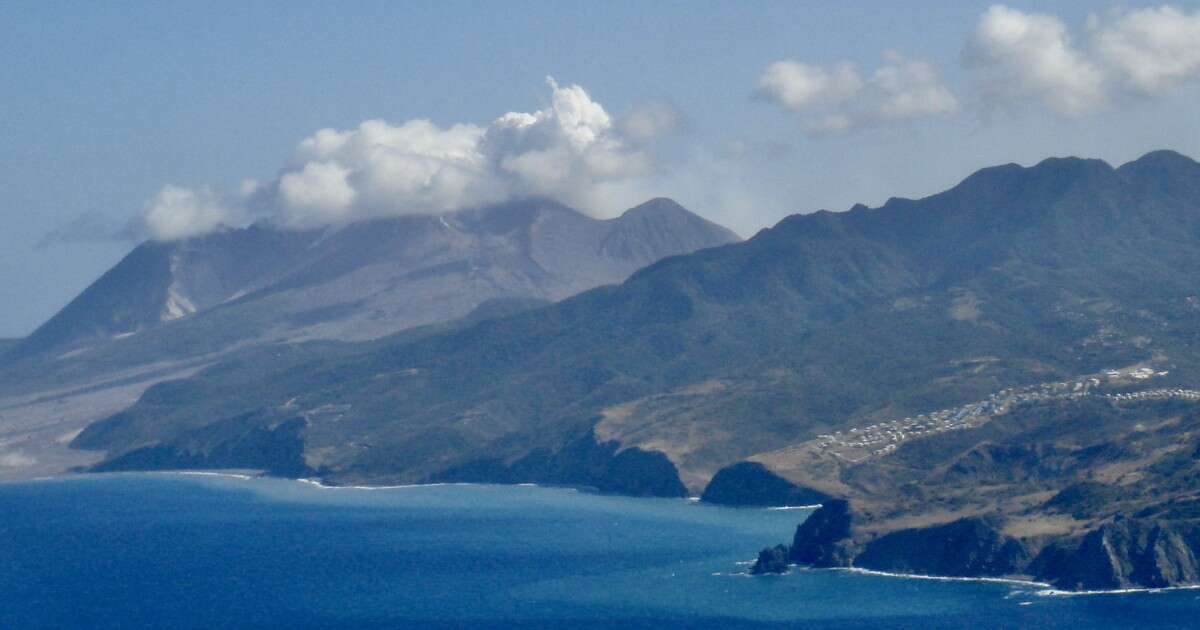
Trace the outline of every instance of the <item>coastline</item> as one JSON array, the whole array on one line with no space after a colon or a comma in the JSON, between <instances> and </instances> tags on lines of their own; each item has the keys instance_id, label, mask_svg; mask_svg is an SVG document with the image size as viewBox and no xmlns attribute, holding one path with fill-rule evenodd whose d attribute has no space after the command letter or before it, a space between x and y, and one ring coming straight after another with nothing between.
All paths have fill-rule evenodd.
<instances>
[{"instance_id":1,"label":"coastline","mask_svg":"<svg viewBox=\"0 0 1200 630\"><path fill-rule=\"evenodd\" d=\"M863 576L926 581L1000 584L1029 589L1029 594L1044 597L1106 596L1163 593L1177 591L1200 590L1200 584L1152 588L1129 588L1106 590L1086 590L1076 591L1057 589L1050 584L1029 579L997 577L944 576L893 572L854 567L811 567L804 565L788 564L789 573L834 571ZM25 483L81 480L120 476L141 475L220 478L247 481L273 478L253 471L207 470L170 470L108 473L78 473L38 477L19 481L0 481L0 485L15 485ZM325 490L356 490L365 491L411 489L434 487L467 487L489 485L469 482L448 482L375 486L356 485L350 486L328 485L315 478L275 478L284 481L290 481ZM776 506L757 509L768 511L815 509L820 505L802 506ZM544 487L535 483L501 484L516 487ZM755 577L746 570L719 574ZM754 560L736 562L737 567L752 565ZM683 500L695 504L700 504L696 497L688 497Z\"/></svg>"}]
</instances>

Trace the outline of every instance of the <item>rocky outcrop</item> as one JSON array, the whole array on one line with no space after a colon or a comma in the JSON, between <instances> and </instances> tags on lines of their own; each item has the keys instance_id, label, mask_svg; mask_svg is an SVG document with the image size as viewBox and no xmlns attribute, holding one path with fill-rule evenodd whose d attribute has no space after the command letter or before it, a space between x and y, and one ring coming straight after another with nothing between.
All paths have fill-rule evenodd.
<instances>
[{"instance_id":1,"label":"rocky outcrop","mask_svg":"<svg viewBox=\"0 0 1200 630\"><path fill-rule=\"evenodd\" d=\"M822 503L830 498L826 494L797 485L775 474L762 464L757 462L740 462L721 469L717 472L704 490L701 500L710 503L735 506L788 506L811 505Z\"/></svg>"},{"instance_id":2,"label":"rocky outcrop","mask_svg":"<svg viewBox=\"0 0 1200 630\"><path fill-rule=\"evenodd\" d=\"M751 570L751 574L782 573L787 571L789 564L800 564L824 568L850 566L856 548L850 538L852 521L849 502L839 499L829 499L798 526L791 546L779 545L763 549Z\"/></svg>"},{"instance_id":3,"label":"rocky outcrop","mask_svg":"<svg viewBox=\"0 0 1200 630\"><path fill-rule=\"evenodd\" d=\"M749 572L753 575L774 574L779 574L786 573L789 569L789 560L790 548L786 545L779 544L773 547L769 547L760 551L756 561Z\"/></svg>"},{"instance_id":4,"label":"rocky outcrop","mask_svg":"<svg viewBox=\"0 0 1200 630\"><path fill-rule=\"evenodd\" d=\"M999 576L1020 574L1031 557L1026 547L1016 540L1002 534L997 521L984 518L965 518L947 524L901 530L884 535L867 543L853 561L855 566L882 571L911 574L947 576Z\"/></svg>"},{"instance_id":5,"label":"rocky outcrop","mask_svg":"<svg viewBox=\"0 0 1200 630\"><path fill-rule=\"evenodd\" d=\"M1031 565L1035 575L1059 588L1071 590L1106 590L1128 588L1159 588L1200 582L1200 567L1197 562L1197 549L1200 544L1200 531L1195 523L1185 523L1119 518L1089 532L1076 541L1052 545L1043 550Z\"/></svg>"},{"instance_id":6,"label":"rocky outcrop","mask_svg":"<svg viewBox=\"0 0 1200 630\"><path fill-rule=\"evenodd\" d=\"M1156 588L1200 584L1200 520L1186 519L1174 520L1118 517L1078 537L1046 543L1006 536L999 517L971 517L933 526L900 530L866 540L851 529L854 519L846 500L830 500L798 526L792 546L780 545L761 550L751 574L786 573L790 563L826 568L851 566L904 574L956 577L1030 576L1064 590L1109 590L1133 588Z\"/></svg>"},{"instance_id":7,"label":"rocky outcrop","mask_svg":"<svg viewBox=\"0 0 1200 630\"><path fill-rule=\"evenodd\" d=\"M828 500L797 528L790 551L790 560L795 563L804 564L820 567L832 567L849 566L854 554L850 539L852 522L852 517L849 503L843 499Z\"/></svg>"}]
</instances>

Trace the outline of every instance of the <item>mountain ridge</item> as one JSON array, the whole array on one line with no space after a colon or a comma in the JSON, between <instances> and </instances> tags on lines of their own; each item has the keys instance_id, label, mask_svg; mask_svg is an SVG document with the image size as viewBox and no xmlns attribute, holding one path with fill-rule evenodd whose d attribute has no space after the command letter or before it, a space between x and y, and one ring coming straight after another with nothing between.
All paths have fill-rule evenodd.
<instances>
[{"instance_id":1,"label":"mountain ridge","mask_svg":"<svg viewBox=\"0 0 1200 630\"><path fill-rule=\"evenodd\" d=\"M1162 229L1164 216L1196 225L1192 208L1174 197L1141 198L1147 189L1100 161L1056 158L1019 171L1006 166L967 178L960 187L916 201L894 200L879 209L792 216L743 243L661 260L636 272L620 286L589 291L557 305L412 342L381 346L367 362L378 385L368 385L363 367L340 365L327 393L309 393L313 400L337 399L353 408L338 430L310 424L306 434L323 455L310 463L333 480L387 479L413 481L470 464L470 444L494 444L503 461L517 461L536 448L553 450L597 431L596 439L666 453L694 493L721 467L854 418L896 408L915 411L986 396L1003 384L1023 384L1046 374L1073 374L1150 358L1154 353L1135 339L1160 323L1128 306L1177 309L1192 280L1171 272L1200 262L1180 228ZM371 443L427 444L405 458L356 453L337 446L344 431L376 436ZM106 426L141 426L157 439L169 439L150 418L192 417L189 412L142 405ZM1129 265L1143 265L1156 278L1155 295L1130 282ZM979 356L995 357L968 370L945 368ZM1093 344L1087 340L1115 325L1121 333ZM114 447L99 440L85 432L79 445ZM1118 319L1092 305L1096 300L1111 302ZM698 431L710 436L698 442L686 436ZM1124 229L1141 237L1127 245ZM416 375L392 378L398 367Z\"/></svg>"}]
</instances>

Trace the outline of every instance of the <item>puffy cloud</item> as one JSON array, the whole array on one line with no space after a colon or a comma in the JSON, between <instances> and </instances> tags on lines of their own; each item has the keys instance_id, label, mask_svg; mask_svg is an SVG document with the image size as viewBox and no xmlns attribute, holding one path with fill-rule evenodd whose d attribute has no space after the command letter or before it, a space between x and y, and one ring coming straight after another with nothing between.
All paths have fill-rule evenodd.
<instances>
[{"instance_id":1,"label":"puffy cloud","mask_svg":"<svg viewBox=\"0 0 1200 630\"><path fill-rule=\"evenodd\" d=\"M1067 26L1055 16L1024 12L998 4L986 10L963 55L968 67L977 71L987 104L1011 107L1040 102L1061 116L1083 115L1105 104L1110 93L1123 89L1147 95L1160 95L1181 82L1200 77L1200 10L1190 14L1168 5L1112 14L1107 18L1089 16L1087 45L1079 48L1073 44Z\"/></svg>"},{"instance_id":2,"label":"puffy cloud","mask_svg":"<svg viewBox=\"0 0 1200 630\"><path fill-rule=\"evenodd\" d=\"M295 228L315 227L373 217L445 211L484 201L481 189L486 186L487 172L479 148L485 130L473 125L455 125L445 130L425 119L416 119L395 126L380 120L368 120L351 130L322 129L299 144L286 170L278 179L277 217L283 225Z\"/></svg>"},{"instance_id":3,"label":"puffy cloud","mask_svg":"<svg viewBox=\"0 0 1200 630\"><path fill-rule=\"evenodd\" d=\"M675 124L675 111L659 106L634 110L618 123L579 85L561 86L549 77L550 106L532 113L510 112L499 117L486 127L463 123L444 128L421 118L397 125L371 119L350 130L322 129L300 142L284 169L272 183L244 182L239 198L244 205L251 199L268 206L268 211L280 225L298 229L350 222L372 217L451 212L468 207L524 196L548 196L596 215L615 211L634 200L654 170L653 161L642 145L670 130ZM162 240L199 235L238 215L208 189L190 190L170 186L151 201L144 220L154 235Z\"/></svg>"},{"instance_id":4,"label":"puffy cloud","mask_svg":"<svg viewBox=\"0 0 1200 630\"><path fill-rule=\"evenodd\" d=\"M560 87L551 79L547 79L554 95L550 107L532 114L510 113L497 119L484 134L482 152L492 171L502 181L503 187L515 196L539 195L553 197L593 213L611 212L613 207L597 207L596 188L605 188L650 174L652 165L648 155L632 147L615 128L609 114L579 86Z\"/></svg>"},{"instance_id":5,"label":"puffy cloud","mask_svg":"<svg viewBox=\"0 0 1200 630\"><path fill-rule=\"evenodd\" d=\"M1099 57L1116 77L1125 85L1135 90L1149 94L1161 93L1181 82L1200 76L1200 10L1188 14L1174 7L1164 6L1134 11L1120 15L1112 24L1100 25L1098 19L1092 18L1094 45Z\"/></svg>"},{"instance_id":6,"label":"puffy cloud","mask_svg":"<svg viewBox=\"0 0 1200 630\"><path fill-rule=\"evenodd\" d=\"M1079 44L1073 41L1071 28L1055 15L1022 11L998 4L984 10L963 51L963 64L974 73L977 91L985 108L1023 109L1032 106L1047 108L1059 116L1072 117L1090 113L1108 104L1110 94L1127 91L1156 97L1183 82L1200 78L1200 10L1189 12L1170 6L1111 12L1106 17L1091 16ZM757 82L757 94L799 115L805 130L812 133L838 133L866 125L953 114L959 107L957 95L942 83L935 65L887 52L882 66L866 73L847 61L822 66L794 60L776 61L765 68Z\"/></svg>"},{"instance_id":7,"label":"puffy cloud","mask_svg":"<svg viewBox=\"0 0 1200 630\"><path fill-rule=\"evenodd\" d=\"M212 231L223 225L240 223L239 212L223 202L215 192L207 188L191 189L166 184L146 205L143 214L143 222L152 237L157 240L173 240L198 236Z\"/></svg>"},{"instance_id":8,"label":"puffy cloud","mask_svg":"<svg viewBox=\"0 0 1200 630\"><path fill-rule=\"evenodd\" d=\"M1044 14L1026 13L1000 5L994 5L985 12L966 49L965 58L968 66L982 72L982 90L991 103L1014 105L1036 99L1062 115L1075 115L1091 110L1102 102L1104 97L1103 74L1100 68L1088 60L1073 46L1065 25L1056 17Z\"/></svg>"},{"instance_id":9,"label":"puffy cloud","mask_svg":"<svg viewBox=\"0 0 1200 630\"><path fill-rule=\"evenodd\" d=\"M350 171L336 162L308 162L300 171L286 173L280 177L278 187L281 204L280 217L285 225L296 227L307 227L337 222L346 219L357 192L347 180Z\"/></svg>"},{"instance_id":10,"label":"puffy cloud","mask_svg":"<svg viewBox=\"0 0 1200 630\"><path fill-rule=\"evenodd\" d=\"M842 62L827 68L790 60L771 63L758 80L758 92L769 100L801 115L805 130L816 133L839 133L861 125L945 115L957 111L957 98L941 81L934 66L926 62L909 60L894 52L884 54L885 63L864 79L856 67L848 62Z\"/></svg>"},{"instance_id":11,"label":"puffy cloud","mask_svg":"<svg viewBox=\"0 0 1200 630\"><path fill-rule=\"evenodd\" d=\"M846 61L827 68L791 60L773 62L764 71L758 81L759 92L769 99L793 111L803 111L817 106L842 104L856 96L863 89L863 81L855 67Z\"/></svg>"}]
</instances>

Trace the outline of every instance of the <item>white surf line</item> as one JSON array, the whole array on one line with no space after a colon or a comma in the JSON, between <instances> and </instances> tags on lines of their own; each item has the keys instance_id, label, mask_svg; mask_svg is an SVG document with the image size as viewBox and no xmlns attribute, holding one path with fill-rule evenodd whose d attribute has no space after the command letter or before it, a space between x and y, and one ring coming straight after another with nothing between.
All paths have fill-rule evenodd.
<instances>
[{"instance_id":1,"label":"white surf line","mask_svg":"<svg viewBox=\"0 0 1200 630\"><path fill-rule=\"evenodd\" d=\"M1040 587L1044 589L1052 589L1052 585L1031 580L1025 580L1014 578L983 577L947 576L938 576L918 574L911 574L873 570L856 567L833 567L828 570L840 571L871 576L936 581L993 583L1015 585L1030 587Z\"/></svg>"},{"instance_id":2,"label":"white surf line","mask_svg":"<svg viewBox=\"0 0 1200 630\"><path fill-rule=\"evenodd\" d=\"M486 484L482 484L463 482L450 482L418 484L409 484L378 486L366 486L360 485L346 486L330 485L324 484L319 480L307 478L301 478L294 480L318 488L332 490L364 490L369 491L438 487L463 486L477 486Z\"/></svg>"},{"instance_id":3,"label":"white surf line","mask_svg":"<svg viewBox=\"0 0 1200 630\"><path fill-rule=\"evenodd\" d=\"M1028 587L1038 587L1053 590L1050 584L1029 580L1013 578L985 577L941 576L918 574L912 574L874 570L857 567L811 567L806 565L788 564L789 574L794 569L798 569L802 572L815 571L835 571L875 577L881 577L933 581L994 583ZM736 561L735 565L752 565L757 561ZM750 572L743 572L744 575L750 575Z\"/></svg>"},{"instance_id":4,"label":"white surf line","mask_svg":"<svg viewBox=\"0 0 1200 630\"><path fill-rule=\"evenodd\" d=\"M878 571L856 567L834 568L832 569L873 576L942 581L953 581L976 582L1006 584L1030 587L1041 587L1032 594L1044 597L1062 597L1116 595L1147 593L1152 594L1174 591L1200 590L1200 584L1165 587L1140 587L1104 590L1071 591L1056 589L1052 585L1042 582L1012 578L942 576L935 576Z\"/></svg>"},{"instance_id":5,"label":"white surf line","mask_svg":"<svg viewBox=\"0 0 1200 630\"><path fill-rule=\"evenodd\" d=\"M1044 597L1102 596L1107 595L1146 594L1156 594L1174 591L1184 591L1200 589L1200 585L1184 585L1168 587L1144 587L1103 590L1068 591L1050 588L1035 591L1033 594Z\"/></svg>"},{"instance_id":6,"label":"white surf line","mask_svg":"<svg viewBox=\"0 0 1200 630\"><path fill-rule=\"evenodd\" d=\"M0 485L16 485L30 483L59 482L63 482L84 479L87 477L80 475L58 474L60 475L46 475L29 478L17 478L0 480Z\"/></svg>"},{"instance_id":7,"label":"white surf line","mask_svg":"<svg viewBox=\"0 0 1200 630\"><path fill-rule=\"evenodd\" d=\"M227 473L211 471L187 471L181 470L179 471L149 471L153 474L171 475L192 476L205 476L231 478L242 480L250 480L256 477L237 473Z\"/></svg>"},{"instance_id":8,"label":"white surf line","mask_svg":"<svg viewBox=\"0 0 1200 630\"><path fill-rule=\"evenodd\" d=\"M766 510L777 511L799 510L810 509L817 509L823 506L820 504L814 504L812 505L786 506L779 506L767 507Z\"/></svg>"},{"instance_id":9,"label":"white surf line","mask_svg":"<svg viewBox=\"0 0 1200 630\"><path fill-rule=\"evenodd\" d=\"M991 583L1025 587L1037 587L1027 594L1043 597L1064 597L1142 594L1157 594L1175 591L1183 591L1200 590L1200 584L1165 587L1142 587L1102 590L1071 591L1056 589L1050 584L1033 580L1024 580L1016 578L940 576L891 572L867 569L859 567L839 567L817 568L803 565L789 564L789 570L798 568L802 571L838 571L874 577L935 581ZM735 565L752 565L755 561L736 561ZM730 575L751 575L748 571ZM1027 605L1031 602L1021 602L1021 605Z\"/></svg>"}]
</instances>

